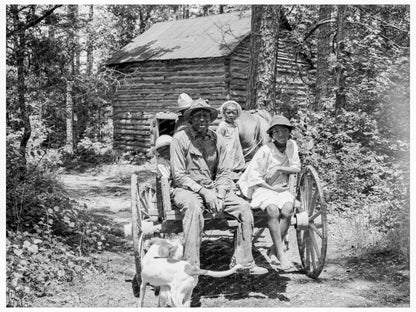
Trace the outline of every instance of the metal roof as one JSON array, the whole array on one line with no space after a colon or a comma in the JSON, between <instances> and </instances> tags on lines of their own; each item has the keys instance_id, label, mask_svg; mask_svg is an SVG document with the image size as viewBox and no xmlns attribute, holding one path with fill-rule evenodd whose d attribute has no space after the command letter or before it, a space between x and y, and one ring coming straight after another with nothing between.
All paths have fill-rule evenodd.
<instances>
[{"instance_id":1,"label":"metal roof","mask_svg":"<svg viewBox=\"0 0 416 312\"><path fill-rule=\"evenodd\" d=\"M244 11L186 19L156 23L111 57L107 65L150 60L189 59L200 58L219 57L227 55L250 33L251 27L251 11Z\"/></svg>"}]
</instances>

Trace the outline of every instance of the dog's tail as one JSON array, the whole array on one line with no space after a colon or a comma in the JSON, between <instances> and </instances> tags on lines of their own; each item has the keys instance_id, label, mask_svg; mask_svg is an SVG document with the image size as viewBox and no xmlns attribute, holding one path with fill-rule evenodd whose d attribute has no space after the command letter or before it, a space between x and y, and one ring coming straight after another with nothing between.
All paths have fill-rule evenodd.
<instances>
[{"instance_id":1,"label":"dog's tail","mask_svg":"<svg viewBox=\"0 0 416 312\"><path fill-rule=\"evenodd\" d=\"M228 276L235 273L237 270L242 268L242 265L237 264L232 268L228 270L224 271L213 271L204 269L200 269L193 267L189 270L188 269L186 273L187 273L191 275L205 275L217 278L224 277Z\"/></svg>"}]
</instances>

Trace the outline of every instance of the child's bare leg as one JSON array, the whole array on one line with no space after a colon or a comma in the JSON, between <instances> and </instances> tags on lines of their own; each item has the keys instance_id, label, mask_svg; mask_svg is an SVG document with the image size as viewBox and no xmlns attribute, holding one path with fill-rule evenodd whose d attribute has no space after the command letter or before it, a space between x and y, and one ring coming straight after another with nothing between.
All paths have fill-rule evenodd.
<instances>
[{"instance_id":1,"label":"child's bare leg","mask_svg":"<svg viewBox=\"0 0 416 312\"><path fill-rule=\"evenodd\" d=\"M285 263L282 240L281 231L280 215L280 211L278 207L274 205L270 205L266 207L268 219L268 226L273 243L271 249L272 257L274 252L280 262L282 263L282 259L284 263Z\"/></svg>"},{"instance_id":2,"label":"child's bare leg","mask_svg":"<svg viewBox=\"0 0 416 312\"><path fill-rule=\"evenodd\" d=\"M280 225L281 235L282 241L281 239L282 253L280 258L278 254L277 255L281 263L281 267L283 270L289 268L293 265L292 264L287 257L283 250L284 246L283 238L287 235L290 224L293 208L293 204L290 202L286 202L283 206L280 212Z\"/></svg>"},{"instance_id":3,"label":"child's bare leg","mask_svg":"<svg viewBox=\"0 0 416 312\"><path fill-rule=\"evenodd\" d=\"M290 225L290 221L292 213L293 205L289 202L283 206L281 210L275 205L269 205L266 209L268 216L268 226L273 243L273 245L270 250L272 255L275 254L280 262L281 266L283 270L290 268L292 264L287 257L284 251L284 246L283 239L287 233Z\"/></svg>"}]
</instances>

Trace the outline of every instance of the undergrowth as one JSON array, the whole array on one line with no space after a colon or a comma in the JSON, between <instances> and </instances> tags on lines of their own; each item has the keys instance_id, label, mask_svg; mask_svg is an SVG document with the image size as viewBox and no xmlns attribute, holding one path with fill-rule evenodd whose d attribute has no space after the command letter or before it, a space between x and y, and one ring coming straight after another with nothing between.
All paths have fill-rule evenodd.
<instances>
[{"instance_id":1,"label":"undergrowth","mask_svg":"<svg viewBox=\"0 0 416 312\"><path fill-rule=\"evenodd\" d=\"M115 229L112 223L104 217L93 213L69 198L56 178L57 167L52 165L44 158L44 163L32 159L24 166L16 148L9 142L7 152L7 159L6 240L6 307L28 307L35 296L47 296L53 293L54 285L69 282L91 270L95 270L95 264L90 256L92 252L99 252L116 248L123 248L126 242L122 237L121 229ZM34 152L34 156L43 157Z\"/></svg>"}]
</instances>

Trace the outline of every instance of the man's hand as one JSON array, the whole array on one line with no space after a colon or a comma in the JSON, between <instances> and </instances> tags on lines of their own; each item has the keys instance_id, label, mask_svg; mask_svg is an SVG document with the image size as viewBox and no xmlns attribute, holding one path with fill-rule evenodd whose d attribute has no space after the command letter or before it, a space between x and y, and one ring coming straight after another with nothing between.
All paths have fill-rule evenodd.
<instances>
[{"instance_id":1,"label":"man's hand","mask_svg":"<svg viewBox=\"0 0 416 312\"><path fill-rule=\"evenodd\" d=\"M208 207L213 213L217 213L221 211L223 207L223 200L217 197L215 190L208 189L204 188L202 188L199 192L199 193L203 198L205 202Z\"/></svg>"}]
</instances>

